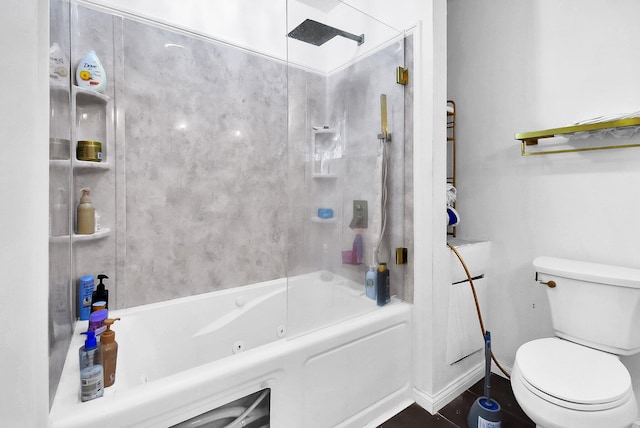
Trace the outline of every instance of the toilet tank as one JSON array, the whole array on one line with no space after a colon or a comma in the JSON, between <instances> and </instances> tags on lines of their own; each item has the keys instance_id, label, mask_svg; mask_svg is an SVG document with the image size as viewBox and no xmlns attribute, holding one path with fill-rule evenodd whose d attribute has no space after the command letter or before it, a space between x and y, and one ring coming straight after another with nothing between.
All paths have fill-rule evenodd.
<instances>
[{"instance_id":1,"label":"toilet tank","mask_svg":"<svg viewBox=\"0 0 640 428\"><path fill-rule=\"evenodd\" d=\"M546 287L552 318L553 326L557 336L584 345L619 355L630 355L640 352L640 285L640 269L629 268L549 257L538 257L533 262L536 273L536 280L540 282L555 281L555 288Z\"/></svg>"}]
</instances>

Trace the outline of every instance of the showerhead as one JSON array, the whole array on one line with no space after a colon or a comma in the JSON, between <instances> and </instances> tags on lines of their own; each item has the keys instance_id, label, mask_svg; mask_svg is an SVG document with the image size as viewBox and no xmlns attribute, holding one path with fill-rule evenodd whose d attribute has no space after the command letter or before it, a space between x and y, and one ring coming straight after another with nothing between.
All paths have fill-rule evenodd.
<instances>
[{"instance_id":1,"label":"showerhead","mask_svg":"<svg viewBox=\"0 0 640 428\"><path fill-rule=\"evenodd\" d=\"M316 46L320 46L336 36L341 36L356 41L360 45L364 43L364 34L357 36L316 21L310 19L306 19L288 34L289 37L308 43L312 44Z\"/></svg>"}]
</instances>

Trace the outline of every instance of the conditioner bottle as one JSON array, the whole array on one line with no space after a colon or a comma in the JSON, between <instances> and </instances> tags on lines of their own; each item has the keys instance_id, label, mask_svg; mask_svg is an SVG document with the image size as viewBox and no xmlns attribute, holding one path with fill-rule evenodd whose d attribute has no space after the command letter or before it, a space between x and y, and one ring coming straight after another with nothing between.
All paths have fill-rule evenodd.
<instances>
[{"instance_id":1,"label":"conditioner bottle","mask_svg":"<svg viewBox=\"0 0 640 428\"><path fill-rule=\"evenodd\" d=\"M107 319L103 322L106 329L100 336L100 343L102 347L104 374L104 386L108 387L113 385L115 381L118 345L115 339L115 332L111 330L111 326L116 321L121 319L119 318L112 319Z\"/></svg>"}]
</instances>

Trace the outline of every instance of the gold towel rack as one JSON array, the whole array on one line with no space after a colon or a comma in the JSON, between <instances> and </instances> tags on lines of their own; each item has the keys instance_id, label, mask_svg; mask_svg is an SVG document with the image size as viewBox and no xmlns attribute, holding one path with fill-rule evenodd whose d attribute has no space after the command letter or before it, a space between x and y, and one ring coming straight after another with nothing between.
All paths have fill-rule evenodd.
<instances>
[{"instance_id":1,"label":"gold towel rack","mask_svg":"<svg viewBox=\"0 0 640 428\"><path fill-rule=\"evenodd\" d=\"M640 117L635 117L617 120L568 126L538 131L521 133L515 134L515 139L521 141L521 155L523 156L574 152L612 149L636 147L640 147L640 143L591 147L587 147L567 149L553 150L530 152L526 152L526 146L537 145L540 139L551 138L575 133L593 131L622 128L636 126L640 126Z\"/></svg>"}]
</instances>

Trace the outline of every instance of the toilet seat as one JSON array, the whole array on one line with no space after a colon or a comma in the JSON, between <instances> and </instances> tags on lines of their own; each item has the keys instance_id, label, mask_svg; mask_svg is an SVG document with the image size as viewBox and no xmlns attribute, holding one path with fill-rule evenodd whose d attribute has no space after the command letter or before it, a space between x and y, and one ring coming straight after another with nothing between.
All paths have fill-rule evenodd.
<instances>
[{"instance_id":1,"label":"toilet seat","mask_svg":"<svg viewBox=\"0 0 640 428\"><path fill-rule=\"evenodd\" d=\"M524 386L540 398L556 405L579 411L592 411L605 410L617 407L627 402L633 393L630 374L616 356L557 338L546 338L532 341L521 346L516 355L516 360Z\"/></svg>"}]
</instances>

